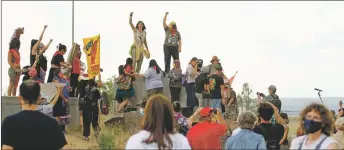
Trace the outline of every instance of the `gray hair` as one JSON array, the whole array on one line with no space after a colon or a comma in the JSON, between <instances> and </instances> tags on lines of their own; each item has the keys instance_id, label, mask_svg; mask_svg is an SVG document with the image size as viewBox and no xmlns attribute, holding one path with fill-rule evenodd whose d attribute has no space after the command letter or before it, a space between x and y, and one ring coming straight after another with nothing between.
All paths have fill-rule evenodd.
<instances>
[{"instance_id":1,"label":"gray hair","mask_svg":"<svg viewBox=\"0 0 344 150\"><path fill-rule=\"evenodd\" d=\"M251 111L247 111L243 113L239 116L238 120L239 124L239 126L240 128L245 129L253 129L257 120L257 119L256 115L252 112Z\"/></svg>"}]
</instances>

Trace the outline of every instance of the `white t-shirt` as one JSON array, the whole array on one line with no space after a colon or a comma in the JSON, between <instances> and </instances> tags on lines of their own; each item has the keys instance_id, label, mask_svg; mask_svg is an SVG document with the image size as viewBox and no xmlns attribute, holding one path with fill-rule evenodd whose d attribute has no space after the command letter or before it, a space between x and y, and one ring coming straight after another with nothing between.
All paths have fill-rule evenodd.
<instances>
[{"instance_id":1,"label":"white t-shirt","mask_svg":"<svg viewBox=\"0 0 344 150\"><path fill-rule=\"evenodd\" d=\"M144 141L149 138L149 137L151 133L147 131L143 130L141 130L141 131L137 133L130 137L128 141L125 149L158 149L158 145L155 143L148 144L148 145L142 142ZM171 134L169 135L172 141L173 145L172 149L191 149L191 148L186 137L181 134L177 133L173 134ZM168 143L167 140L165 140L166 144Z\"/></svg>"},{"instance_id":2,"label":"white t-shirt","mask_svg":"<svg viewBox=\"0 0 344 150\"><path fill-rule=\"evenodd\" d=\"M305 144L307 140L308 136L306 135L298 137L292 140L290 149L299 149L301 142L303 141L302 145L302 149L315 149L318 144L326 137L326 135L322 134L319 139L314 142L310 144L306 145ZM329 137L327 137L320 147L320 149L328 149L328 146L333 143L337 143L333 138Z\"/></svg>"}]
</instances>

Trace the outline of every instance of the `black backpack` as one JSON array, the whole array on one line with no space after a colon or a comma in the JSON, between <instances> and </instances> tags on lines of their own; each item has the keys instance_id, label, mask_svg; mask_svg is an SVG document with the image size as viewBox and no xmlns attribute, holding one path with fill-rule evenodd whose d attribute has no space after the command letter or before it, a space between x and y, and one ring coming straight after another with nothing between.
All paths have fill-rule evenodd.
<instances>
[{"instance_id":1,"label":"black backpack","mask_svg":"<svg viewBox=\"0 0 344 150\"><path fill-rule=\"evenodd\" d=\"M279 150L280 148L279 142L277 138L277 131L276 124L272 124L272 125L269 131L266 131L263 127L259 126L257 127L260 128L262 130L264 139L265 139L267 150Z\"/></svg>"}]
</instances>

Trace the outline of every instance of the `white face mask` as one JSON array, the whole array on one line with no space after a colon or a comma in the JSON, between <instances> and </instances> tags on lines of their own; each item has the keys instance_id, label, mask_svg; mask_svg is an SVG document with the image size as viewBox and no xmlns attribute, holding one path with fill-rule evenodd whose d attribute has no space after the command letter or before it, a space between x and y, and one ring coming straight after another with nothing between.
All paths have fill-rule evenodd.
<instances>
[{"instance_id":1,"label":"white face mask","mask_svg":"<svg viewBox=\"0 0 344 150\"><path fill-rule=\"evenodd\" d=\"M139 108L141 109L139 110L141 115L144 115L144 109L143 108Z\"/></svg>"}]
</instances>

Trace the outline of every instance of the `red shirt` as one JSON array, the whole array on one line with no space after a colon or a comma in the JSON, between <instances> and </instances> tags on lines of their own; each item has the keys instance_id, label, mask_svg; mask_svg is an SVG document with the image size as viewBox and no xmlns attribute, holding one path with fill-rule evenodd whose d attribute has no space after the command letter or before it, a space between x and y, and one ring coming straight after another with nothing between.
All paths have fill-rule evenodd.
<instances>
[{"instance_id":1,"label":"red shirt","mask_svg":"<svg viewBox=\"0 0 344 150\"><path fill-rule=\"evenodd\" d=\"M11 60L13 64L20 64L20 56L19 51L14 49L10 49L8 53L8 54L12 54L12 58L13 56L12 60ZM13 60L15 61L12 61Z\"/></svg>"},{"instance_id":2,"label":"red shirt","mask_svg":"<svg viewBox=\"0 0 344 150\"><path fill-rule=\"evenodd\" d=\"M201 122L203 123L199 123L191 128L187 134L187 138L192 149L221 149L221 139L226 133L226 126L221 124L215 123L205 122Z\"/></svg>"},{"instance_id":3,"label":"red shirt","mask_svg":"<svg viewBox=\"0 0 344 150\"><path fill-rule=\"evenodd\" d=\"M132 69L132 66L131 65L127 65L125 68L125 72L130 73L131 73Z\"/></svg>"},{"instance_id":4,"label":"red shirt","mask_svg":"<svg viewBox=\"0 0 344 150\"><path fill-rule=\"evenodd\" d=\"M75 57L73 61L72 68L72 73L75 74L80 74L80 69L81 71L80 66L80 59L77 57Z\"/></svg>"}]
</instances>

